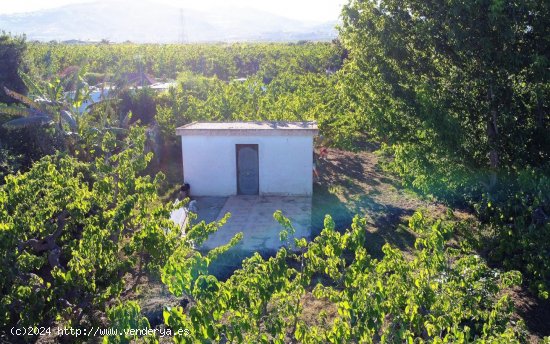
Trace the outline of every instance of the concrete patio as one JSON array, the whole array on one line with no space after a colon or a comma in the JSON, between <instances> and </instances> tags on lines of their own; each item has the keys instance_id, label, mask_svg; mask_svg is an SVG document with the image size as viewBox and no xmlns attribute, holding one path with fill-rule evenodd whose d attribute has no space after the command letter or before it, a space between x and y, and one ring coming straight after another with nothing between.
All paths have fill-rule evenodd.
<instances>
[{"instance_id":1,"label":"concrete patio","mask_svg":"<svg viewBox=\"0 0 550 344\"><path fill-rule=\"evenodd\" d=\"M280 210L288 217L296 230L294 237L310 239L311 229L311 219L312 201L311 197L277 196L232 196L230 197L196 197L198 211L198 220L208 222L221 219L227 212L232 214L227 222L218 232L213 234L204 244L202 249L207 250L226 244L236 233L243 232L243 240L233 249L248 253L257 252L269 254L278 250L283 244L280 240L279 234L283 228L272 216L275 211Z\"/></svg>"}]
</instances>

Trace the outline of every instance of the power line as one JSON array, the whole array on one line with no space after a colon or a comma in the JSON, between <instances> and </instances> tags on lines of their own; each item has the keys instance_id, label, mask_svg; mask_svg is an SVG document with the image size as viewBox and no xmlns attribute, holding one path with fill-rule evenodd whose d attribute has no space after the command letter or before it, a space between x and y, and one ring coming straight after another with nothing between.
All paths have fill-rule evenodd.
<instances>
[{"instance_id":1,"label":"power line","mask_svg":"<svg viewBox=\"0 0 550 344\"><path fill-rule=\"evenodd\" d=\"M183 9L180 9L180 43L187 43L187 34L185 28L186 25L184 11Z\"/></svg>"}]
</instances>

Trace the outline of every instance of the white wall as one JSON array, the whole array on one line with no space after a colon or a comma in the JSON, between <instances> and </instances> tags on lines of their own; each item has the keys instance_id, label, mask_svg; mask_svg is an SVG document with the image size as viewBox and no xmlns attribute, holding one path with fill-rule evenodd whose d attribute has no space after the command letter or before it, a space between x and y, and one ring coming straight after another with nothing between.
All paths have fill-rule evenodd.
<instances>
[{"instance_id":1,"label":"white wall","mask_svg":"<svg viewBox=\"0 0 550 344\"><path fill-rule=\"evenodd\" d=\"M182 136L182 143L184 178L184 182L189 183L191 187L191 194L197 196L228 196L237 194L236 155L236 144L257 144L259 156L259 189L261 195L312 195L312 187L313 136L188 136Z\"/></svg>"}]
</instances>

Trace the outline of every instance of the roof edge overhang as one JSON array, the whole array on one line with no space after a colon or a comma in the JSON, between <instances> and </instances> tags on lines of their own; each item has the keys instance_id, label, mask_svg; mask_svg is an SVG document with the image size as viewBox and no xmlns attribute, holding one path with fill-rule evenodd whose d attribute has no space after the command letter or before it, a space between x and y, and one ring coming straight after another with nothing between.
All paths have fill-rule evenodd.
<instances>
[{"instance_id":1,"label":"roof edge overhang","mask_svg":"<svg viewBox=\"0 0 550 344\"><path fill-rule=\"evenodd\" d=\"M208 122L193 122L176 129L176 134L180 136L314 136L318 135L319 131L315 122L306 122L308 123L312 123L312 126L308 128L304 127L305 128L287 128L283 125L279 128L275 127L267 128L193 128L198 124ZM228 124L235 124L231 122L225 122ZM237 123L247 123L245 122L234 122ZM299 123L297 122L287 122L290 123Z\"/></svg>"},{"instance_id":2,"label":"roof edge overhang","mask_svg":"<svg viewBox=\"0 0 550 344\"><path fill-rule=\"evenodd\" d=\"M175 133L180 136L314 136L318 135L319 129L296 129L290 130L286 129L272 129L268 130L262 129L184 129L178 128Z\"/></svg>"}]
</instances>

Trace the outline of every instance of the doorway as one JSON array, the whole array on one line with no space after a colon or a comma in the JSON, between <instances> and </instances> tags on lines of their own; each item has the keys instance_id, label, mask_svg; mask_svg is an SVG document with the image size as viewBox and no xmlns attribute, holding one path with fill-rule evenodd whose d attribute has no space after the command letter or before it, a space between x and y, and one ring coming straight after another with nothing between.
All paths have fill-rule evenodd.
<instances>
[{"instance_id":1,"label":"doorway","mask_svg":"<svg viewBox=\"0 0 550 344\"><path fill-rule=\"evenodd\" d=\"M259 169L258 144L236 144L237 168L237 193L240 195L259 195Z\"/></svg>"}]
</instances>

